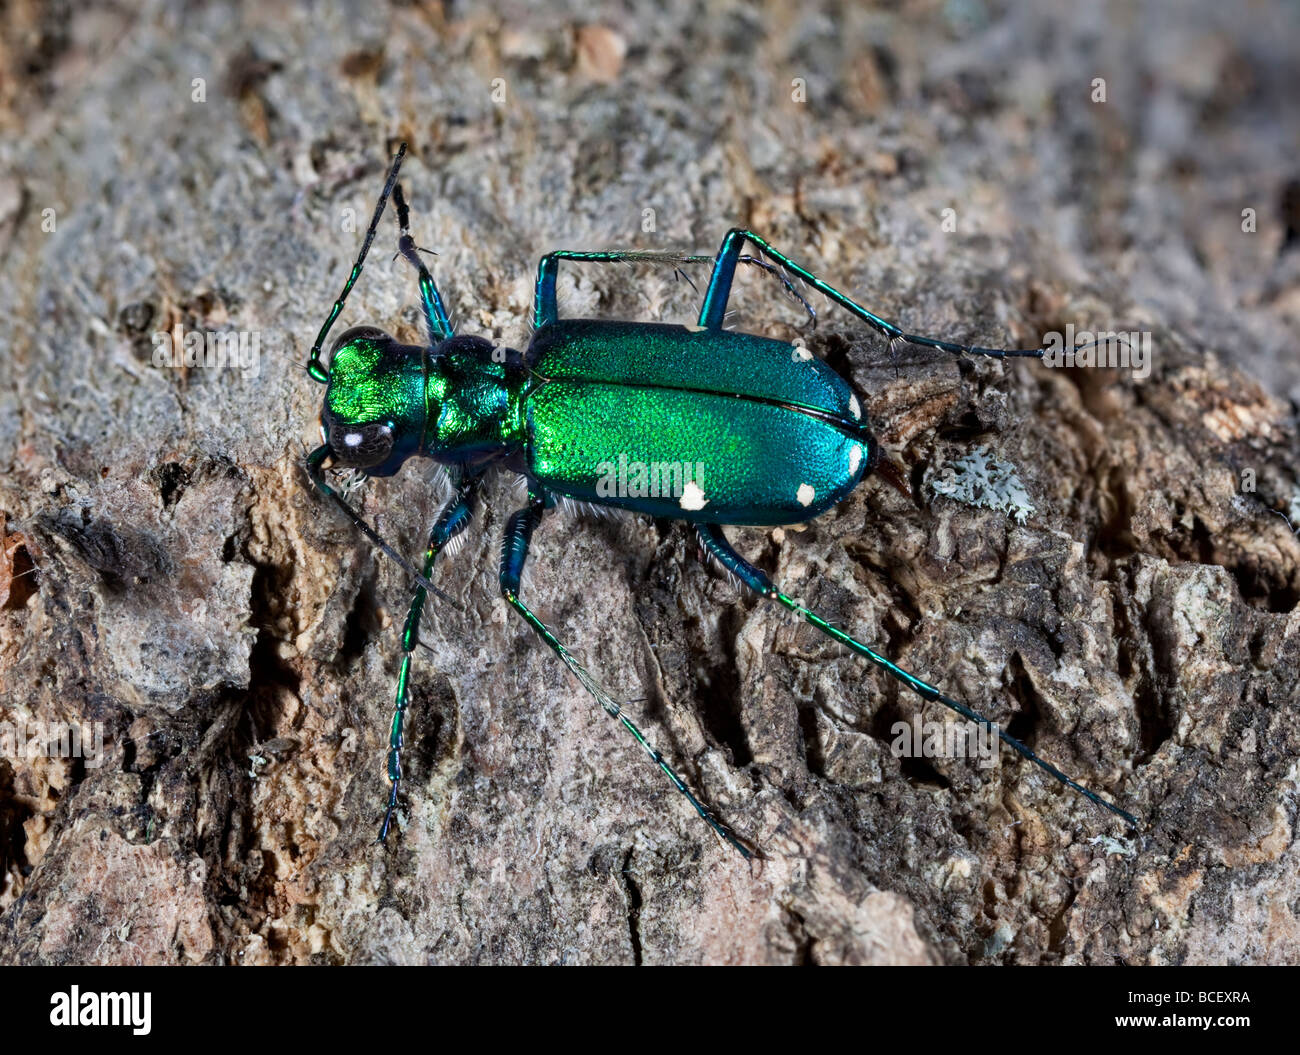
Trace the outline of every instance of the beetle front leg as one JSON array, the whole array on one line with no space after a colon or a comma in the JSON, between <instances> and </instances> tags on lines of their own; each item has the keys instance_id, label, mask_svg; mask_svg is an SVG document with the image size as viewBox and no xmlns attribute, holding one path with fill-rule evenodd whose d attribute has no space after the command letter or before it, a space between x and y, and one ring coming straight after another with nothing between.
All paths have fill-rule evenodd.
<instances>
[{"instance_id":1,"label":"beetle front leg","mask_svg":"<svg viewBox=\"0 0 1300 1055\"><path fill-rule=\"evenodd\" d=\"M604 690L556 637L545 623L535 615L519 597L520 582L533 534L546 508L546 498L541 492L530 490L528 506L512 515L508 522L504 539L500 572L500 585L504 598L567 667L610 717L616 719L636 740L655 764L719 837L748 859L753 855L693 794L675 771L624 712L620 704Z\"/></svg>"},{"instance_id":2,"label":"beetle front leg","mask_svg":"<svg viewBox=\"0 0 1300 1055\"><path fill-rule=\"evenodd\" d=\"M409 232L409 211L400 183L395 183L393 197L399 228L399 241L398 254L402 256L416 268L423 310L430 344L435 344L453 336L453 330L440 294L425 264L419 255L419 250Z\"/></svg>"},{"instance_id":3,"label":"beetle front leg","mask_svg":"<svg viewBox=\"0 0 1300 1055\"><path fill-rule=\"evenodd\" d=\"M410 671L413 651L419 642L419 629L427 593L423 585L417 585L405 620L402 638L403 652L390 731L387 772L390 783L390 794L378 841L385 842L396 807L399 787L402 778L401 751L404 746L403 724L408 700ZM426 579L431 575L435 560L446 546L467 528L472 518L473 508L483 476L482 470L471 474L466 472L458 482L456 494L446 504L431 530L423 565L423 574Z\"/></svg>"}]
</instances>

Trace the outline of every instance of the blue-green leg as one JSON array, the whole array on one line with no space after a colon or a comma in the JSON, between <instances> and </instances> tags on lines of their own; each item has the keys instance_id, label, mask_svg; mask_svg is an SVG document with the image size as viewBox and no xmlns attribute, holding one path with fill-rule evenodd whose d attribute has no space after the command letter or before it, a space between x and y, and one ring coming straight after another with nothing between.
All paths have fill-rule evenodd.
<instances>
[{"instance_id":1,"label":"blue-green leg","mask_svg":"<svg viewBox=\"0 0 1300 1055\"><path fill-rule=\"evenodd\" d=\"M906 333L898 327L876 315L773 248L759 236L746 229L734 228L725 236L718 254L699 318L699 326L720 331L723 325L736 267L742 256L742 250L747 242L778 266L854 314L891 341L931 347L952 353L974 354L995 357L1043 357L1044 349L994 349L964 345Z\"/></svg>"},{"instance_id":2,"label":"blue-green leg","mask_svg":"<svg viewBox=\"0 0 1300 1055\"><path fill-rule=\"evenodd\" d=\"M453 335L453 330L440 294L428 270L419 254L419 250L409 232L409 211L400 183L395 183L393 196L399 227L399 253L417 269L423 312L430 344L435 345Z\"/></svg>"},{"instance_id":3,"label":"blue-green leg","mask_svg":"<svg viewBox=\"0 0 1300 1055\"><path fill-rule=\"evenodd\" d=\"M535 615L519 597L520 580L533 534L546 508L546 496L530 490L528 506L511 515L504 538L500 574L500 586L505 599L566 666L609 716L619 722L636 740L655 764L718 836L747 858L752 854L693 794L674 770L612 698L554 635L547 625Z\"/></svg>"},{"instance_id":4,"label":"blue-green leg","mask_svg":"<svg viewBox=\"0 0 1300 1055\"><path fill-rule=\"evenodd\" d=\"M415 565L400 554L375 531L365 520L325 479L325 469L334 455L327 443L310 452L305 461L305 469L313 487L326 496L373 545L402 568L410 577L428 592L454 607L459 608L455 600L432 584L427 575L422 575Z\"/></svg>"},{"instance_id":5,"label":"blue-green leg","mask_svg":"<svg viewBox=\"0 0 1300 1055\"><path fill-rule=\"evenodd\" d=\"M534 327L539 329L558 320L558 311L556 287L559 263L563 260L593 263L613 263L626 262L685 264L714 263L715 257L708 255L652 250L615 250L594 252L570 251L557 251L544 256L539 263L535 294ZM815 326L816 313L781 268L753 256L740 256L738 262L755 266L778 278L789 295L800 302Z\"/></svg>"},{"instance_id":6,"label":"blue-green leg","mask_svg":"<svg viewBox=\"0 0 1300 1055\"><path fill-rule=\"evenodd\" d=\"M539 261L535 292L534 313L534 328L539 329L558 320L558 311L556 286L560 261L567 260L576 262L603 263L638 262L683 264L712 262L713 256L654 250L621 250L588 252L560 250L548 254Z\"/></svg>"},{"instance_id":7,"label":"blue-green leg","mask_svg":"<svg viewBox=\"0 0 1300 1055\"><path fill-rule=\"evenodd\" d=\"M824 633L861 655L928 701L938 702L971 721L993 732L1013 750L1092 802L1118 816L1134 828L1140 827L1136 818L1065 775L1058 769L1038 756L1033 750L969 707L946 696L933 686L921 680L826 621L776 588L767 575L741 557L727 541L720 526L700 523L695 528L705 549L748 588L762 596L776 601L797 614Z\"/></svg>"},{"instance_id":8,"label":"blue-green leg","mask_svg":"<svg viewBox=\"0 0 1300 1055\"><path fill-rule=\"evenodd\" d=\"M400 668L390 734L387 769L390 786L390 796L378 839L381 843L386 839L396 807L399 787L402 778L401 751L404 745L403 725L408 699L412 654L419 641L419 629L426 596L425 586L417 585L407 615L402 635L403 656ZM457 491L444 508L431 531L423 565L423 577L429 578L437 555L469 525L482 474L463 474L457 485Z\"/></svg>"}]
</instances>

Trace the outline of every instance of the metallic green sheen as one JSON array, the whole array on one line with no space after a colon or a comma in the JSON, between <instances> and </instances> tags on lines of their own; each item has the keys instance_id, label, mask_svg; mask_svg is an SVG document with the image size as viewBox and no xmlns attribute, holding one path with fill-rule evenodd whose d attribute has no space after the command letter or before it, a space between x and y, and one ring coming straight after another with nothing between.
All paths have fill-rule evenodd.
<instances>
[{"instance_id":1,"label":"metallic green sheen","mask_svg":"<svg viewBox=\"0 0 1300 1055\"><path fill-rule=\"evenodd\" d=\"M689 326L563 319L538 330L524 355L496 348L481 338L453 337L430 349L403 345L372 331L346 335L332 355L326 405L332 433L375 421L392 425L393 451L365 469L373 475L390 475L410 454L421 453L448 464L471 464L495 457L515 458L517 467L549 493L653 515L703 523L769 525L808 521L842 500L870 469L872 449L858 402L844 380L806 349L766 337Z\"/></svg>"},{"instance_id":2,"label":"metallic green sheen","mask_svg":"<svg viewBox=\"0 0 1300 1055\"><path fill-rule=\"evenodd\" d=\"M564 319L537 332L528 352L534 379L525 400L526 469L546 490L578 499L693 522L764 525L795 523L811 519L842 500L870 468L870 444L855 396L840 377L805 349L761 336L669 325ZM658 475L660 495L645 493ZM695 489L683 485L688 471Z\"/></svg>"},{"instance_id":3,"label":"metallic green sheen","mask_svg":"<svg viewBox=\"0 0 1300 1055\"><path fill-rule=\"evenodd\" d=\"M423 433L426 417L426 396L425 357L420 350L397 345L389 337L359 337L348 340L335 349L329 368L329 386L326 393L325 408L338 422L350 424L390 421L399 434L418 436Z\"/></svg>"},{"instance_id":4,"label":"metallic green sheen","mask_svg":"<svg viewBox=\"0 0 1300 1055\"><path fill-rule=\"evenodd\" d=\"M522 438L520 412L525 376L519 367L507 365L504 355L485 341L473 338L453 338L440 345L431 358L428 383L429 420L431 424L425 445L425 453L446 462L465 462L518 444Z\"/></svg>"}]
</instances>

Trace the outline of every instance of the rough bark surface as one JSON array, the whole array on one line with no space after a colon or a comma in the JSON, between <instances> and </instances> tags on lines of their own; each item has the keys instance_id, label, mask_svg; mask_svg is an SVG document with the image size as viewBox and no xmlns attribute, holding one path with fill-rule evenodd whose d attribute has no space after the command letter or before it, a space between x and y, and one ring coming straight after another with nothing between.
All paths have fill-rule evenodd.
<instances>
[{"instance_id":1,"label":"rough bark surface","mask_svg":"<svg viewBox=\"0 0 1300 1055\"><path fill-rule=\"evenodd\" d=\"M0 511L0 722L102 722L105 761L0 757L0 961L13 963L562 962L1294 962L1300 959L1296 757L1300 756L1300 545L1281 513L1299 505L1294 333L1300 306L1296 13L1282 4L1069 4L1032 14L985 3L694 5L673 1L599 15L587 5L320 5L75 5L9 0L0 48ZM436 571L466 611L437 610L417 659L402 831L383 848L373 842L386 787L382 763L408 585L305 487L301 455L314 440L321 391L299 367L355 253L391 148L405 137L416 235L463 330L524 344L536 258L551 248L715 247L728 227L745 224L875 310L918 333L1021 347L1069 324L1152 331L1152 374L899 354L826 304L808 344L853 382L916 500L871 479L838 509L802 529L733 531L739 549L816 609L986 714L1147 821L1137 837L1004 751L998 764L892 757L893 723L946 717L701 563L680 524L551 517L539 531L526 589L532 604L630 706L688 779L766 858L750 867L716 841L629 741L507 611L496 590L497 537L517 497L508 481L493 489L466 547ZM562 281L567 312L689 321L698 296L663 269L585 268ZM341 323L373 322L417 340L415 285L388 220ZM1025 523L934 494L941 470L980 445L1015 467L1036 508ZM409 553L419 553L440 491L431 471L419 466L358 492L366 513ZM257 334L259 371L158 368L152 335L183 330ZM807 328L776 282L744 274L733 325L790 339Z\"/></svg>"}]
</instances>

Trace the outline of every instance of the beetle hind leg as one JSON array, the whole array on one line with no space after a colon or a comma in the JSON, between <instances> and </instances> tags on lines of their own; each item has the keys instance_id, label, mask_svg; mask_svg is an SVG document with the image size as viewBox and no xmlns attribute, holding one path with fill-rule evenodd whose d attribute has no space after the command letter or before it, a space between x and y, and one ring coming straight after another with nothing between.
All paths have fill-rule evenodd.
<instances>
[{"instance_id":1,"label":"beetle hind leg","mask_svg":"<svg viewBox=\"0 0 1300 1055\"><path fill-rule=\"evenodd\" d=\"M1108 801L1090 789L1076 782L1039 756L1029 747L969 707L941 693L938 689L898 666L866 645L826 621L796 600L782 593L765 573L741 557L727 541L720 526L712 524L696 524L696 530L707 552L751 590L763 597L774 600L800 616L823 633L859 654L928 701L940 703L967 719L995 733L1009 747L1066 786L1080 793L1091 802L1121 818L1133 829L1140 826L1136 817Z\"/></svg>"}]
</instances>

